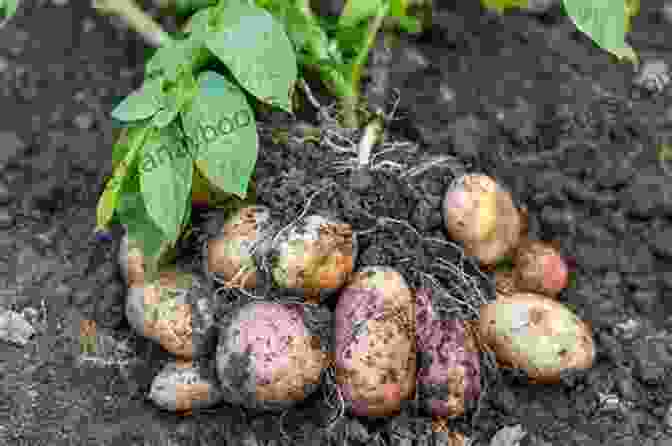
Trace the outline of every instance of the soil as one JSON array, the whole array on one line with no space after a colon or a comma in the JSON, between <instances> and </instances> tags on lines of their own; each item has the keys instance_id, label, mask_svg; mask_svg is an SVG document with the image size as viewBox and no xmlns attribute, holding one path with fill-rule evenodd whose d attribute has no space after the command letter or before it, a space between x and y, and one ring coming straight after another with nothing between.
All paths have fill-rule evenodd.
<instances>
[{"instance_id":1,"label":"soil","mask_svg":"<svg viewBox=\"0 0 672 446\"><path fill-rule=\"evenodd\" d=\"M669 134L670 93L650 96L632 89L633 69L629 64L617 64L558 14L536 17L514 12L500 19L484 14L476 2L446 2L436 15L431 29L418 37L404 37L395 49L390 83L400 94L395 120L386 137L388 152L377 155L370 176L359 182L336 170L337 162L354 158L354 153L339 153L325 144L278 138L273 130L292 128L296 124L283 114L259 113L260 152L256 172L258 201L280 212L288 221L302 211L311 197L309 212L327 211L361 231L358 265L391 264L412 277L415 270L430 271L438 258L455 261L456 249L419 238L446 239L439 209L442 192L459 171L480 171L492 175L512 190L517 203L529 208L531 233L539 239L560 241L563 255L571 259L575 279L559 298L592 325L598 356L592 369L567 376L560 385L532 385L508 370L486 377L490 384L479 408L450 425L483 445L503 426L521 424L528 434L520 445L627 445L666 446L672 444L672 184L671 171L659 158L656 145ZM114 138L108 112L141 81L146 49L138 37L111 19L98 16L86 2L23 2L18 15L0 33L0 108L6 112L0 128L0 302L17 310L36 308L36 334L24 348L0 342L0 445L210 445L345 444L430 445L430 419L415 424L403 416L372 423L345 416L330 433L320 428L320 396L284 416L250 414L226 404L184 418L158 409L146 397L152 379L170 355L131 332L123 316L124 291L114 260L116 242L94 242L95 208L103 176L111 171L110 153ZM634 20L633 45L642 57L672 61L672 28L656 15L663 2L649 1ZM80 320L96 320L96 361L80 359ZM282 421L290 440L282 437L278 421ZM426 165L441 156L448 161ZM412 432L413 441L398 432ZM313 119L309 109L301 119Z\"/></svg>"}]
</instances>

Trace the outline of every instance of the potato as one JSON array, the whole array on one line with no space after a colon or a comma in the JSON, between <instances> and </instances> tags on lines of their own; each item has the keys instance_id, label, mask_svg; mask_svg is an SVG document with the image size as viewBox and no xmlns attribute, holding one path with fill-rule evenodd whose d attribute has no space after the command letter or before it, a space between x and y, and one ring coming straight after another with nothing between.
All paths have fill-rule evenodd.
<instances>
[{"instance_id":1,"label":"potato","mask_svg":"<svg viewBox=\"0 0 672 446\"><path fill-rule=\"evenodd\" d=\"M520 291L524 291L542 294L552 297L556 296L567 286L569 273L567 265L560 255L557 248L549 243L532 240L524 240L518 248L514 257L514 273L516 286Z\"/></svg>"},{"instance_id":2,"label":"potato","mask_svg":"<svg viewBox=\"0 0 672 446\"><path fill-rule=\"evenodd\" d=\"M306 320L314 316L312 312L329 312L325 309L308 308L301 305L285 305L271 302L253 301L237 307L222 319L216 355L217 373L227 402L255 410L281 411L293 406L316 390L320 382L322 369L326 368L329 357L329 347L324 348L319 336L308 327Z\"/></svg>"},{"instance_id":3,"label":"potato","mask_svg":"<svg viewBox=\"0 0 672 446\"><path fill-rule=\"evenodd\" d=\"M443 417L434 417L432 420L432 428L434 440L434 444L439 444L447 446L467 446L467 439L461 432L451 431L445 418Z\"/></svg>"},{"instance_id":4,"label":"potato","mask_svg":"<svg viewBox=\"0 0 672 446\"><path fill-rule=\"evenodd\" d=\"M200 275L191 273L175 266L162 268L159 273L160 278L159 282L149 283L143 286L136 284L128 290L125 311L129 324L138 334L160 344L163 348L179 357L185 358L200 357L212 351L216 337L216 330L212 304L213 290Z\"/></svg>"},{"instance_id":5,"label":"potato","mask_svg":"<svg viewBox=\"0 0 672 446\"><path fill-rule=\"evenodd\" d=\"M477 258L482 265L487 266L493 265L512 252L519 242L524 223L521 214L514 204L510 193L488 176L481 174L469 174L458 178L450 185L445 195L443 203L443 213L445 226L451 238L463 244L466 254Z\"/></svg>"},{"instance_id":6,"label":"potato","mask_svg":"<svg viewBox=\"0 0 672 446\"><path fill-rule=\"evenodd\" d=\"M481 342L493 350L499 363L507 367L518 368L526 371L531 381L541 383L556 383L560 381L561 371L569 369L586 369L592 366L595 356L595 349L590 325L576 317L566 306L546 296L530 293L516 293L510 296L500 296L496 302L481 306L480 317L478 328Z\"/></svg>"},{"instance_id":7,"label":"potato","mask_svg":"<svg viewBox=\"0 0 672 446\"><path fill-rule=\"evenodd\" d=\"M465 401L477 401L480 395L480 359L476 342L470 330L464 321L440 319L432 310L431 293L428 289L420 289L416 294L417 329L416 334L416 349L420 358L417 375L417 388L419 405L428 413L435 417L454 417L462 415L465 410Z\"/></svg>"},{"instance_id":8,"label":"potato","mask_svg":"<svg viewBox=\"0 0 672 446\"><path fill-rule=\"evenodd\" d=\"M365 268L354 274L353 278L340 295L335 311L334 341L335 345L336 381L342 395L352 414L359 416L377 417L391 415L400 412L402 400L414 400L416 367L415 332L415 304L410 290L402 275L391 267L374 266Z\"/></svg>"},{"instance_id":9,"label":"potato","mask_svg":"<svg viewBox=\"0 0 672 446\"><path fill-rule=\"evenodd\" d=\"M203 266L206 276L222 283L226 283L244 288L254 289L257 285L259 272L253 251L256 245L257 255L262 255L266 248L265 240L270 239L272 228L272 222L270 210L263 206L249 206L238 210L225 221L219 233L205 242L203 249Z\"/></svg>"},{"instance_id":10,"label":"potato","mask_svg":"<svg viewBox=\"0 0 672 446\"><path fill-rule=\"evenodd\" d=\"M289 294L301 296L309 303L319 303L338 292L349 279L353 272L357 253L357 245L355 236L350 225L333 219L317 215L312 215L302 219L290 229L281 233L271 249L270 257L274 282Z\"/></svg>"},{"instance_id":11,"label":"potato","mask_svg":"<svg viewBox=\"0 0 672 446\"><path fill-rule=\"evenodd\" d=\"M190 360L178 360L166 364L152 382L148 398L162 409L174 412L190 412L195 409L202 409L212 407L223 400L223 393L219 386L215 373L211 372L207 362L194 362Z\"/></svg>"}]
</instances>

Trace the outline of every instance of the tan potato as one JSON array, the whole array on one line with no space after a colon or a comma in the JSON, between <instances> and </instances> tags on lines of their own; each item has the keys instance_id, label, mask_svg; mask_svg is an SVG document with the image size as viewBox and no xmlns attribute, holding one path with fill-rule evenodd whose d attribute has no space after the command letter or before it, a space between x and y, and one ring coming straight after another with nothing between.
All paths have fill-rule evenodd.
<instances>
[{"instance_id":1,"label":"tan potato","mask_svg":"<svg viewBox=\"0 0 672 446\"><path fill-rule=\"evenodd\" d=\"M215 405L223 400L223 393L217 382L216 377L213 373L207 373L203 366L190 360L177 359L176 361L167 364L153 380L148 397L160 408L174 412L189 413L194 409L201 409L210 407Z\"/></svg>"},{"instance_id":2,"label":"tan potato","mask_svg":"<svg viewBox=\"0 0 672 446\"><path fill-rule=\"evenodd\" d=\"M512 252L519 243L521 232L524 228L524 218L514 204L510 193L488 176L481 174L469 174L456 179L450 186L444 197L443 206L444 223L451 238L463 244L466 254L477 258L482 265L489 266L496 264L504 257Z\"/></svg>"},{"instance_id":3,"label":"tan potato","mask_svg":"<svg viewBox=\"0 0 672 446\"><path fill-rule=\"evenodd\" d=\"M179 357L187 359L207 353L208 345L214 341L214 320L207 307L208 294L209 290L198 276L182 271L175 267L169 267L160 271L160 282L149 283L143 286L135 284L128 291L126 305L126 316L131 326L138 334L160 344L163 348ZM196 303L196 312L193 311L192 303Z\"/></svg>"},{"instance_id":4,"label":"tan potato","mask_svg":"<svg viewBox=\"0 0 672 446\"><path fill-rule=\"evenodd\" d=\"M258 285L258 272L252 249L263 250L265 245L260 244L268 234L271 224L271 214L268 208L261 206L248 206L239 210L227 219L223 226L219 235L208 240L204 246L204 270L206 275L234 287L253 289Z\"/></svg>"},{"instance_id":5,"label":"tan potato","mask_svg":"<svg viewBox=\"0 0 672 446\"><path fill-rule=\"evenodd\" d=\"M541 383L556 383L560 381L561 371L569 369L586 369L592 366L595 356L595 349L590 325L580 319L561 303L543 295L528 293L516 293L510 296L500 295L496 302L481 306L479 326L479 341L494 351L498 362L503 366L522 369L526 371L531 381Z\"/></svg>"},{"instance_id":6,"label":"tan potato","mask_svg":"<svg viewBox=\"0 0 672 446\"><path fill-rule=\"evenodd\" d=\"M371 267L356 273L350 283L342 292L335 313L335 344L336 382L353 415L375 417L392 415L399 412L403 400L413 399L415 394L416 374L415 303L412 294L402 275L393 269L385 267Z\"/></svg>"},{"instance_id":7,"label":"tan potato","mask_svg":"<svg viewBox=\"0 0 672 446\"><path fill-rule=\"evenodd\" d=\"M272 272L274 281L279 287L286 289L289 294L302 296L308 303L319 303L338 292L347 282L353 273L357 252L357 242L351 226L338 220L317 215L311 215L302 219L289 230L281 233L271 249Z\"/></svg>"}]
</instances>

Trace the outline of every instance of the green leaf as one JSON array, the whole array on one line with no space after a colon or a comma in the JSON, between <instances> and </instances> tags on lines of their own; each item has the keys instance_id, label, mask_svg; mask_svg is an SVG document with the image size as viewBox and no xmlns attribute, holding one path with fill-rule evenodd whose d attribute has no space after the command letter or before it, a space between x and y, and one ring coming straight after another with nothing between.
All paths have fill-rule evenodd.
<instances>
[{"instance_id":1,"label":"green leaf","mask_svg":"<svg viewBox=\"0 0 672 446\"><path fill-rule=\"evenodd\" d=\"M197 32L193 32L186 38L181 40L175 39L159 48L151 59L148 60L145 67L145 78L152 78L161 76L168 81L175 82L184 68L190 72L197 66L202 58L207 57L208 52L203 43L201 34Z\"/></svg>"},{"instance_id":2,"label":"green leaf","mask_svg":"<svg viewBox=\"0 0 672 446\"><path fill-rule=\"evenodd\" d=\"M120 121L133 121L151 118L161 107L161 86L162 82L159 78L155 79L146 80L141 87L133 92L128 96L112 111L111 116Z\"/></svg>"},{"instance_id":3,"label":"green leaf","mask_svg":"<svg viewBox=\"0 0 672 446\"><path fill-rule=\"evenodd\" d=\"M19 0L0 0L0 28L4 27L9 21L16 13L18 9L19 4Z\"/></svg>"},{"instance_id":4,"label":"green leaf","mask_svg":"<svg viewBox=\"0 0 672 446\"><path fill-rule=\"evenodd\" d=\"M291 95L297 76L296 58L292 44L279 23L265 10L249 4L231 4L224 9L217 27L218 31L209 37L206 42L207 48L225 64L242 87L263 102L277 106L291 114Z\"/></svg>"},{"instance_id":5,"label":"green leaf","mask_svg":"<svg viewBox=\"0 0 672 446\"><path fill-rule=\"evenodd\" d=\"M181 114L184 131L196 158L196 166L211 183L223 191L245 198L250 177L257 159L258 139L253 111L249 105L243 91L236 85L218 73L207 71L200 74L198 80L199 89L194 99Z\"/></svg>"},{"instance_id":6,"label":"green leaf","mask_svg":"<svg viewBox=\"0 0 672 446\"><path fill-rule=\"evenodd\" d=\"M487 9L495 11L499 14L503 13L508 9L513 9L517 8L524 9L528 6L528 0L481 0L481 4Z\"/></svg>"},{"instance_id":7,"label":"green leaf","mask_svg":"<svg viewBox=\"0 0 672 446\"><path fill-rule=\"evenodd\" d=\"M105 189L99 200L97 208L97 230L104 229L114 216L114 212L119 202L119 196L123 188L123 184L131 176L132 168L148 132L150 127L144 126L134 126L126 128L126 133L119 138L114 147L112 156L113 160L113 172L111 177L105 186Z\"/></svg>"},{"instance_id":8,"label":"green leaf","mask_svg":"<svg viewBox=\"0 0 672 446\"><path fill-rule=\"evenodd\" d=\"M397 18L398 20L399 27L404 31L411 34L416 34L422 32L422 21L414 17L401 16Z\"/></svg>"},{"instance_id":9,"label":"green leaf","mask_svg":"<svg viewBox=\"0 0 672 446\"><path fill-rule=\"evenodd\" d=\"M339 26L351 27L356 25L363 21L375 16L378 8L382 6L382 0L347 0L347 1L339 18Z\"/></svg>"},{"instance_id":10,"label":"green leaf","mask_svg":"<svg viewBox=\"0 0 672 446\"><path fill-rule=\"evenodd\" d=\"M392 17L396 17L398 18L407 16L407 13L409 0L390 0L390 8L389 15Z\"/></svg>"},{"instance_id":11,"label":"green leaf","mask_svg":"<svg viewBox=\"0 0 672 446\"><path fill-rule=\"evenodd\" d=\"M142 148L142 159L140 165L140 188L147 212L170 241L176 241L184 218L185 204L191 193L192 161L187 148L180 136L176 123L162 129L153 129Z\"/></svg>"},{"instance_id":12,"label":"green leaf","mask_svg":"<svg viewBox=\"0 0 672 446\"><path fill-rule=\"evenodd\" d=\"M181 16L185 16L190 14L194 11L197 11L207 7L214 6L217 2L217 0L175 0L174 2L176 11L176 15Z\"/></svg>"},{"instance_id":13,"label":"green leaf","mask_svg":"<svg viewBox=\"0 0 672 446\"><path fill-rule=\"evenodd\" d=\"M625 0L625 29L626 33L631 31L631 18L639 14L640 8L640 0Z\"/></svg>"},{"instance_id":14,"label":"green leaf","mask_svg":"<svg viewBox=\"0 0 672 446\"><path fill-rule=\"evenodd\" d=\"M621 58L623 50L626 46L625 39L625 28L626 24L625 15L626 8L624 0L592 0L588 2L580 0L563 0L564 7L566 12L579 30L589 36L597 45Z\"/></svg>"}]
</instances>

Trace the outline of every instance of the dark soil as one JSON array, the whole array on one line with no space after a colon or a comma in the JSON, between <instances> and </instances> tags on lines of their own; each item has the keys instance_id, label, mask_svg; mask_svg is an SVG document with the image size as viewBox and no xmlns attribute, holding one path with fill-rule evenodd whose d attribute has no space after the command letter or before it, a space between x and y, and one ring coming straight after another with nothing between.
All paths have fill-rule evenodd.
<instances>
[{"instance_id":1,"label":"dark soil","mask_svg":"<svg viewBox=\"0 0 672 446\"><path fill-rule=\"evenodd\" d=\"M563 255L572 260L576 281L559 297L592 325L599 356L592 370L570 376L560 385L531 385L506 370L493 377L480 409L454 422L452 426L484 445L504 425L521 424L529 434L520 445L626 445L667 446L672 444L672 210L672 179L658 158L656 143L667 134L670 95L651 96L635 94L631 65L615 63L563 18L510 14L501 19L488 18L474 3L438 10L431 30L418 38L405 38L395 50L391 82L401 92L395 121L386 138L397 149L376 157L376 163L386 160L366 181L352 182L349 174L336 174L335 162L352 156L312 143L278 139L271 130L294 125L283 115L259 114L261 143L256 173L258 200L290 220L302 211L311 196L310 212L328 211L361 232L359 265L392 264L412 277L411 267L428 272L437 258L451 259L456 252L440 244L425 243L400 220L413 226L421 236L445 239L439 208L441 193L459 171L483 171L501 180L530 211L530 229L537 238L561 241ZM94 243L95 208L103 175L110 172L113 133L108 115L113 106L141 82L146 46L133 34L99 16L84 2L60 5L26 1L18 15L0 34L0 104L5 120L0 126L0 260L1 302L20 310L31 306L39 311L38 333L25 348L0 343L0 445L283 445L276 415L253 416L226 404L186 418L160 411L145 398L154 375L171 356L131 333L123 315L124 292L114 261L115 242ZM295 410L283 419L291 444L430 444L429 420L419 426L402 417L371 424L347 417L329 434L305 416L319 412ZM641 56L672 61L672 29L654 14L663 2L642 2L642 12L634 21L633 44ZM79 361L79 320L96 320L99 363ZM437 155L451 158L420 173L411 171ZM621 403L609 408L600 402L611 394ZM618 329L630 319L637 328ZM318 396L305 407L321 407ZM413 442L397 432L414 432Z\"/></svg>"}]
</instances>

